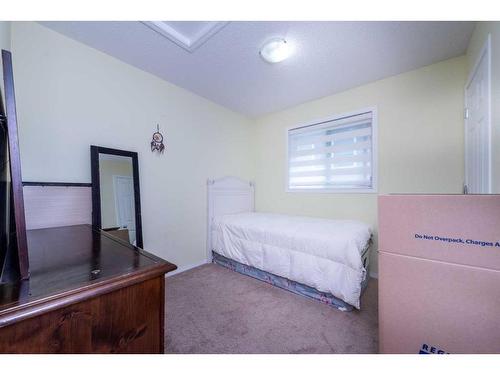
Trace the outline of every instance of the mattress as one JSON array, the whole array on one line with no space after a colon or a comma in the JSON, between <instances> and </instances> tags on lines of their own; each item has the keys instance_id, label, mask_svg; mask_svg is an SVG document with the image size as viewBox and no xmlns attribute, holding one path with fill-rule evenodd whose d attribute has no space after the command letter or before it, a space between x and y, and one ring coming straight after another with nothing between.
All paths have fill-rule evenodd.
<instances>
[{"instance_id":1,"label":"mattress","mask_svg":"<svg viewBox=\"0 0 500 375\"><path fill-rule=\"evenodd\" d=\"M362 284L366 277L366 271L363 265L362 255L369 243L371 236L371 229L367 224L353 220L336 220L253 212L242 213L215 217L212 223L212 250L230 259L312 287L322 292L330 293L336 297L359 309Z\"/></svg>"}]
</instances>

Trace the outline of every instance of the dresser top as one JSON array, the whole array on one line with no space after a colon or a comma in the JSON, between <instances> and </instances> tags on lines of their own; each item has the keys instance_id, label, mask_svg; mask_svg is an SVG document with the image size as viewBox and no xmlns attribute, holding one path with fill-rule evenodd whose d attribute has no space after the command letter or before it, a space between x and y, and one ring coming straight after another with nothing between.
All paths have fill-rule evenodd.
<instances>
[{"instance_id":1,"label":"dresser top","mask_svg":"<svg viewBox=\"0 0 500 375\"><path fill-rule=\"evenodd\" d=\"M72 226L33 230L27 231L30 271L30 279L13 284L0 284L0 327L2 323L2 314L25 307L31 306L61 298L67 298L73 294L85 292L89 297L94 292L109 290L114 284L122 283L126 280L157 276L175 270L176 266L164 260L101 231L93 228L89 225Z\"/></svg>"}]
</instances>

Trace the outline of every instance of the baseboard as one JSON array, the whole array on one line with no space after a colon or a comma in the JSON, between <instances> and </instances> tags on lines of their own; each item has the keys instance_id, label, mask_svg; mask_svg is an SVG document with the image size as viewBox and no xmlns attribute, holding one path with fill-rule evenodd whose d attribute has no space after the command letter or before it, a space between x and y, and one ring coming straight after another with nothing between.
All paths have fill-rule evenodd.
<instances>
[{"instance_id":1,"label":"baseboard","mask_svg":"<svg viewBox=\"0 0 500 375\"><path fill-rule=\"evenodd\" d=\"M369 275L372 279L373 278L378 279L378 273L372 272L370 272Z\"/></svg>"},{"instance_id":2,"label":"baseboard","mask_svg":"<svg viewBox=\"0 0 500 375\"><path fill-rule=\"evenodd\" d=\"M194 264L192 264L177 268L176 270L167 274L166 273L166 277L174 276L175 275L189 270L200 266L208 263L207 260L205 260Z\"/></svg>"}]
</instances>

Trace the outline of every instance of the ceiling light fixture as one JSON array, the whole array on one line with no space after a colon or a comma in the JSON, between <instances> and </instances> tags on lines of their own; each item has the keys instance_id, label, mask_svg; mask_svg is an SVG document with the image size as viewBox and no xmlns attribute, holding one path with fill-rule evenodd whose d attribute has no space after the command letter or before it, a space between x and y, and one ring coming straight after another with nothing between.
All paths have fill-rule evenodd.
<instances>
[{"instance_id":1,"label":"ceiling light fixture","mask_svg":"<svg viewBox=\"0 0 500 375\"><path fill-rule=\"evenodd\" d=\"M289 57L292 53L292 49L289 43L285 39L279 38L275 38L270 40L264 44L260 51L260 56L266 61L270 63L277 63L283 61Z\"/></svg>"}]
</instances>

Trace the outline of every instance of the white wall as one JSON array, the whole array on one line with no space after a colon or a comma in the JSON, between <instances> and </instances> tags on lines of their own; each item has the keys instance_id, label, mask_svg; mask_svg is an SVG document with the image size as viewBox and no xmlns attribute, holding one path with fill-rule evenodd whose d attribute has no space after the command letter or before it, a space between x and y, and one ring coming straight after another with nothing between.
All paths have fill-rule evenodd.
<instances>
[{"instance_id":1,"label":"white wall","mask_svg":"<svg viewBox=\"0 0 500 375\"><path fill-rule=\"evenodd\" d=\"M256 206L258 210L332 218L349 218L362 220L377 228L377 194L286 193L286 128L334 115L374 106L378 107L378 169L378 193L460 193L464 179L463 98L463 89L465 81L466 57L459 57L362 86L342 93L306 103L290 109L263 117L257 120L255 131L255 145L254 149L256 185ZM375 251L372 259L373 271L377 273L377 261Z\"/></svg>"},{"instance_id":2,"label":"white wall","mask_svg":"<svg viewBox=\"0 0 500 375\"><path fill-rule=\"evenodd\" d=\"M204 260L206 237L206 178L233 174L247 179L253 176L250 139L252 134L251 123L248 119L200 97L35 23L27 22L12 22L12 49L18 110L23 181L40 181L90 182L90 144L138 152L144 241L146 249L182 267ZM149 142L158 122L166 140L166 150L164 154L151 153Z\"/></svg>"},{"instance_id":3,"label":"white wall","mask_svg":"<svg viewBox=\"0 0 500 375\"><path fill-rule=\"evenodd\" d=\"M243 117L202 98L34 23L12 23L12 40L24 181L41 181L90 182L89 146L93 144L139 152L144 240L145 248L183 267L203 260L205 250L206 178L227 175L235 175L256 181L257 210L335 218L350 218L363 220L377 227L377 194L339 194L285 193L286 163L285 128L335 114L373 106L378 106L379 138L379 192L460 193L463 181L463 94L467 65L466 57L456 58L366 85L253 120ZM158 121L166 138L165 155L151 154L148 143ZM376 252L371 262L377 272Z\"/></svg>"},{"instance_id":4,"label":"white wall","mask_svg":"<svg viewBox=\"0 0 500 375\"><path fill-rule=\"evenodd\" d=\"M0 50L3 49L10 50L11 46L10 44L11 40L10 29L10 22L0 21ZM3 80L3 68L2 63L0 57L0 86L1 102L5 111L5 100ZM3 179L5 178L10 182L10 174L6 174L0 173L0 183L4 183ZM0 204L5 205L9 205L8 201L9 197L4 197L7 201L1 201ZM2 228L1 230L2 234L5 228ZM8 228L8 223L6 223L6 224Z\"/></svg>"},{"instance_id":5,"label":"white wall","mask_svg":"<svg viewBox=\"0 0 500 375\"><path fill-rule=\"evenodd\" d=\"M470 75L489 34L491 35L491 94L492 112L491 111L492 122L492 193L500 194L500 47L500 22L478 22L476 26L470 41L467 52L468 71L468 75Z\"/></svg>"},{"instance_id":6,"label":"white wall","mask_svg":"<svg viewBox=\"0 0 500 375\"><path fill-rule=\"evenodd\" d=\"M11 30L10 22L6 21L0 21L0 51L1 49L10 50L11 48L11 33L10 28ZM4 91L3 90L3 69L2 64L0 58L0 87L2 95L2 100L5 101Z\"/></svg>"}]
</instances>

